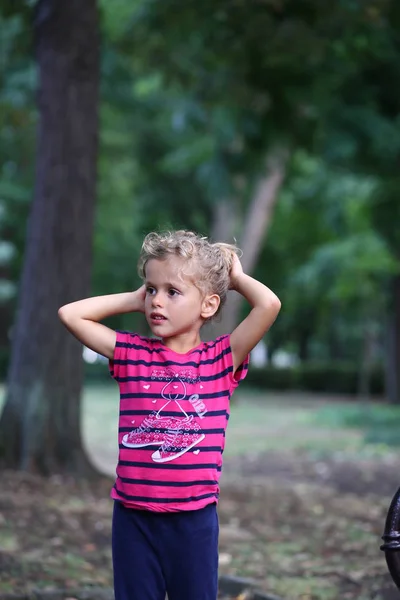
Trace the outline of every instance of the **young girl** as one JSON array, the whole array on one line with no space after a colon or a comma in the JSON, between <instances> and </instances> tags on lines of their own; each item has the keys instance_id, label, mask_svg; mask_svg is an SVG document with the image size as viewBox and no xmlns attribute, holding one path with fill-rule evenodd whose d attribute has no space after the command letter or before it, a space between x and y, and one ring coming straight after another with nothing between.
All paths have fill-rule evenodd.
<instances>
[{"instance_id":1,"label":"young girl","mask_svg":"<svg viewBox=\"0 0 400 600\"><path fill-rule=\"evenodd\" d=\"M217 505L225 435L229 414L229 400L234 390L247 373L249 353L272 325L280 309L280 301L270 289L243 272L236 246L212 242L191 232L177 231L163 234L151 233L144 239L138 268L145 284L136 291L86 299L63 306L59 311L60 319L72 334L88 347L109 359L111 376L118 382L120 391L119 436L119 456L116 479L111 495L114 500L112 540L115 600L164 600L167 592L169 600L217 600L218 528ZM229 289L237 290L248 301L252 310L230 335L224 335L211 342L201 342L200 331L203 324L219 313ZM147 338L131 333L115 331L100 323L107 316L132 311L143 312L154 337Z\"/></svg>"}]
</instances>

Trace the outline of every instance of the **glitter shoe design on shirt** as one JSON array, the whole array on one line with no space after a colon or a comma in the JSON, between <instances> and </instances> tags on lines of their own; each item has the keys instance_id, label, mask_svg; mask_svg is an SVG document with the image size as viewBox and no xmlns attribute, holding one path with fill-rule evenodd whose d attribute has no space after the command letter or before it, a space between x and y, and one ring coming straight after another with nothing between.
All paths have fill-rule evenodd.
<instances>
[{"instance_id":1,"label":"glitter shoe design on shirt","mask_svg":"<svg viewBox=\"0 0 400 600\"><path fill-rule=\"evenodd\" d=\"M203 440L205 436L201 431L199 424L193 420L193 415L187 419L181 419L174 423L165 434L164 442L160 448L152 454L152 459L156 462L161 463L173 460L181 456Z\"/></svg>"},{"instance_id":2,"label":"glitter shoe design on shirt","mask_svg":"<svg viewBox=\"0 0 400 600\"><path fill-rule=\"evenodd\" d=\"M123 445L130 448L139 448L154 445L160 446L163 443L170 428L174 426L174 417L163 417L154 411L143 419L142 423L131 431L123 436L122 441Z\"/></svg>"}]
</instances>

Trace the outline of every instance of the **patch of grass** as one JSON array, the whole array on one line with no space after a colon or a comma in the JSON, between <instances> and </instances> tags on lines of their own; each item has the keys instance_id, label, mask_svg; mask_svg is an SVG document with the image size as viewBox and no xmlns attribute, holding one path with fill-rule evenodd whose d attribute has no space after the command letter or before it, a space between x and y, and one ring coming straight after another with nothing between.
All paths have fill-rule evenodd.
<instances>
[{"instance_id":1,"label":"patch of grass","mask_svg":"<svg viewBox=\"0 0 400 600\"><path fill-rule=\"evenodd\" d=\"M340 596L340 591L336 585L331 581L323 577L286 576L282 578L270 577L267 580L269 586L276 593L287 599L292 599L296 598L307 600L311 600L315 599L322 600L337 600Z\"/></svg>"},{"instance_id":2,"label":"patch of grass","mask_svg":"<svg viewBox=\"0 0 400 600\"><path fill-rule=\"evenodd\" d=\"M13 580L5 582L0 581L0 593L3 594L13 594L11 593L15 592L15 586Z\"/></svg>"},{"instance_id":3,"label":"patch of grass","mask_svg":"<svg viewBox=\"0 0 400 600\"><path fill-rule=\"evenodd\" d=\"M3 528L0 532L0 551L9 552L14 552L18 550L18 539L14 532L10 530Z\"/></svg>"},{"instance_id":4,"label":"patch of grass","mask_svg":"<svg viewBox=\"0 0 400 600\"><path fill-rule=\"evenodd\" d=\"M400 408L377 403L367 403L359 401L342 401L312 394L256 392L240 387L233 398L226 442L225 456L229 457L285 451L305 452L318 459L335 454L356 457L381 457L400 445ZM111 381L103 384L90 384L85 387L82 404L82 424L84 441L91 459L97 468L107 474L114 475L118 452L117 441L117 430L119 403L118 385ZM0 386L0 408L2 400L2 390Z\"/></svg>"},{"instance_id":5,"label":"patch of grass","mask_svg":"<svg viewBox=\"0 0 400 600\"><path fill-rule=\"evenodd\" d=\"M400 406L393 406L385 404L366 402L361 402L353 405L346 404L328 405L319 408L313 415L311 421L318 426L325 426L329 425L337 429L346 429L359 430L363 435L363 440L366 445L371 444L386 447L400 447Z\"/></svg>"},{"instance_id":6,"label":"patch of grass","mask_svg":"<svg viewBox=\"0 0 400 600\"><path fill-rule=\"evenodd\" d=\"M227 436L226 456L231 457L272 452L290 451L307 453L317 457L321 457L335 453L344 453L357 457L363 450L364 443L362 432L356 429L343 431L340 427L332 428L329 422L319 423L314 422L314 413L319 410L321 405L317 396L311 396L307 398L301 395L270 394L272 393L258 394L239 391L237 400L232 406ZM333 402L327 406L335 407ZM320 399L324 403L328 401Z\"/></svg>"},{"instance_id":7,"label":"patch of grass","mask_svg":"<svg viewBox=\"0 0 400 600\"><path fill-rule=\"evenodd\" d=\"M104 473L110 474L114 474L118 453L117 435L118 427L119 403L119 394L118 387L115 383L111 382L106 385L89 385L85 387L82 404L82 429L84 438L88 452L95 466Z\"/></svg>"}]
</instances>

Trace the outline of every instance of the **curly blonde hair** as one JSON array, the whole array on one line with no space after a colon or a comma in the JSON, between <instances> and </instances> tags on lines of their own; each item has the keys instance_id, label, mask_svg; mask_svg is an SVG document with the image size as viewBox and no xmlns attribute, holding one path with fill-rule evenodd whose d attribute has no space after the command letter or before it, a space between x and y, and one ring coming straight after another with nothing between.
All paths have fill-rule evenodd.
<instances>
[{"instance_id":1,"label":"curly blonde hair","mask_svg":"<svg viewBox=\"0 0 400 600\"><path fill-rule=\"evenodd\" d=\"M240 250L236 245L224 243L211 243L208 238L191 231L182 230L158 232L148 233L143 242L138 264L140 278L145 279L145 271L147 262L152 259L162 260L172 255L184 258L187 262L189 271L183 270L184 275L193 277L193 284L206 294L217 294L220 298L220 303L217 315L225 302L230 285L230 273L234 255L240 255Z\"/></svg>"}]
</instances>

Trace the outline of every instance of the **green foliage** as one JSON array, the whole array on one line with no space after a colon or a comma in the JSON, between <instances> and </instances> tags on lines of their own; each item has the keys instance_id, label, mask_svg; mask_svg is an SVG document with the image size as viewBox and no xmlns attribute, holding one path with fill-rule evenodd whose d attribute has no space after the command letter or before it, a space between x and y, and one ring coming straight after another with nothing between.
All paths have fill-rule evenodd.
<instances>
[{"instance_id":1,"label":"green foliage","mask_svg":"<svg viewBox=\"0 0 400 600\"><path fill-rule=\"evenodd\" d=\"M354 395L358 393L360 373L356 364L348 363L315 361L302 363L295 367L283 368L268 366L264 368L251 367L246 378L246 384L259 389L289 391L300 391L316 393ZM384 391L384 375L381 367L374 367L371 373L370 384L370 390L373 395L382 395Z\"/></svg>"},{"instance_id":2,"label":"green foliage","mask_svg":"<svg viewBox=\"0 0 400 600\"><path fill-rule=\"evenodd\" d=\"M165 224L192 226L209 231L213 204L221 199L238 196L244 205L260 172L265 155L274 143L324 149L323 161L303 152L296 152L288 187L279 202L269 242L258 270L268 273L284 300L285 311L279 336L305 322L304 314L312 329L327 329L326 322L334 311L364 317L374 298L375 317L384 304L384 283L397 266L381 237L375 234L368 203L380 185L379 178L357 176L330 168L327 162L351 145L353 165L365 140L358 130L347 133L337 123L354 105L347 105L348 87L358 70L365 71L372 60L391 63L394 38L385 19L392 9L389 5L366 6L360 2L344 2L332 6L311 1L304 3L289 1L279 7L274 3L245 5L239 1L232 6L224 0L200 5L190 2L177 10L177 1L151 2L143 0L115 11L102 2L105 28L113 45L114 70L107 73L114 106L117 99L130 123L137 168L135 186L139 200L152 214L151 220L142 214L144 226ZM353 118L372 130L387 117L382 115L379 103L363 103ZM359 98L362 94L362 81L358 77ZM133 84L121 85L121 76ZM370 79L364 81L371 95Z\"/></svg>"},{"instance_id":3,"label":"green foliage","mask_svg":"<svg viewBox=\"0 0 400 600\"><path fill-rule=\"evenodd\" d=\"M254 387L259 390L278 390L276 391L296 390L299 383L298 372L292 368L276 368L268 366L268 367L261 368L251 367L245 381L246 386Z\"/></svg>"},{"instance_id":4,"label":"green foliage","mask_svg":"<svg viewBox=\"0 0 400 600\"><path fill-rule=\"evenodd\" d=\"M374 227L386 240L393 254L398 258L400 257L400 228L398 225L400 222L400 204L398 200L398 192L400 184L400 178L397 173L398 169L397 163L395 173L390 177L384 179L376 193L371 200L372 223Z\"/></svg>"},{"instance_id":5,"label":"green foliage","mask_svg":"<svg viewBox=\"0 0 400 600\"><path fill-rule=\"evenodd\" d=\"M400 12L397 2L377 2L370 5L360 2L355 2L353 7L358 7L358 14L364 12L364 19L349 22L342 35L332 68L340 68L341 74L329 107L326 114L327 120L324 135L328 157L348 165L350 161L355 169L388 175L396 172L400 140L400 123L398 117L400 110L400 102L398 94L393 94L392 82L399 79L399 49L397 33L400 22Z\"/></svg>"},{"instance_id":6,"label":"green foliage","mask_svg":"<svg viewBox=\"0 0 400 600\"><path fill-rule=\"evenodd\" d=\"M397 39L400 9L392 2L349 0L333 3L294 0L255 2L221 0L179 3L175 0L117 0L112 3L100 0L102 36L101 114L98 201L95 232L93 292L97 294L122 291L139 285L135 264L144 232L159 227L188 227L210 233L217 201L230 199L237 214L237 237L257 181L264 175L266 156L275 146L289 148L292 157L284 189L279 199L255 275L272 287L282 299L283 311L267 338L270 349L285 348L306 359L359 361L366 323L373 326L381 337L389 280L398 270L398 204L399 96L392 87L398 79L400 56ZM2 59L0 66L0 173L1 236L15 249L2 263L0 276L17 286L24 248L26 221L34 178L36 109L34 93L36 85L31 26L32 2L7 2L1 7ZM112 326L140 328L141 320L133 316L112 319ZM312 373L307 385L319 387L318 374Z\"/></svg>"},{"instance_id":7,"label":"green foliage","mask_svg":"<svg viewBox=\"0 0 400 600\"><path fill-rule=\"evenodd\" d=\"M0 347L0 382L2 382L6 379L9 362L10 357L8 348Z\"/></svg>"},{"instance_id":8,"label":"green foliage","mask_svg":"<svg viewBox=\"0 0 400 600\"><path fill-rule=\"evenodd\" d=\"M0 73L0 234L2 240L0 244L0 304L14 297L16 287L15 281L20 269L25 237L25 228L33 176L32 158L33 154L36 113L34 105L35 71L32 59L29 55L30 47L30 39L29 30L22 14L10 12L9 16L5 16L7 7L3 6L4 12L0 12L1 48Z\"/></svg>"},{"instance_id":9,"label":"green foliage","mask_svg":"<svg viewBox=\"0 0 400 600\"><path fill-rule=\"evenodd\" d=\"M358 392L359 370L355 364L349 363L332 363L319 361L301 364L295 367L281 368L270 366L260 368L251 366L245 381L245 387L251 387L260 390L289 391L300 391L304 392L356 396ZM104 362L86 365L85 370L87 381L94 382L109 381L108 367ZM375 366L371 374L371 395L382 395L384 390L383 372L381 367Z\"/></svg>"},{"instance_id":10,"label":"green foliage","mask_svg":"<svg viewBox=\"0 0 400 600\"><path fill-rule=\"evenodd\" d=\"M378 181L331 167L320 160L300 151L294 155L288 182L278 204L256 275L262 278L268 273L268 282L281 298L283 306L282 313L268 336L270 345L275 348L282 345L306 359L333 357L330 348L334 345L336 349L335 359L358 360L364 341L364 328L372 321L379 331L383 326L382 319L387 301L387 284L391 276L398 271L398 265L391 248L375 228L371 201L380 185Z\"/></svg>"}]
</instances>

